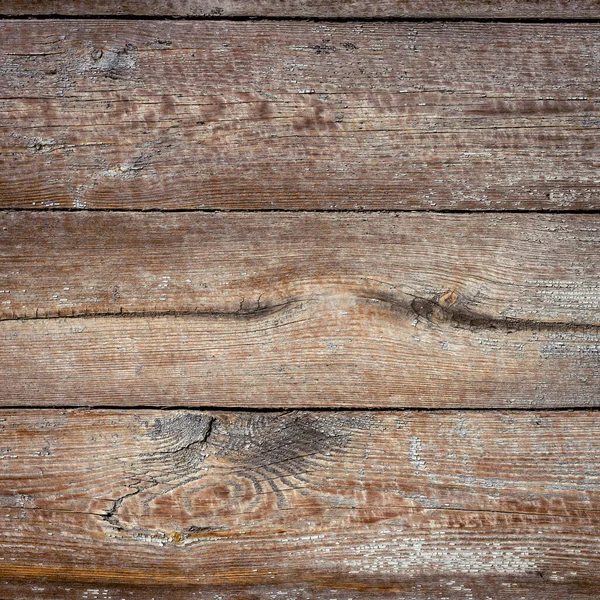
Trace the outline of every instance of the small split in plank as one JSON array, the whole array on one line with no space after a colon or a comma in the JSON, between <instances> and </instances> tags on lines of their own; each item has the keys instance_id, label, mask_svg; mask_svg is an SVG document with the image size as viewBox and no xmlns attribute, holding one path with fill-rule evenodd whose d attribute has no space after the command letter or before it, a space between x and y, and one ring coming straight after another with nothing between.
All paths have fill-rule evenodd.
<instances>
[{"instance_id":1,"label":"small split in plank","mask_svg":"<svg viewBox=\"0 0 600 600\"><path fill-rule=\"evenodd\" d=\"M7 20L0 22L0 153L0 208L61 208L394 209L448 209L595 210L600 208L598 78L600 74L600 24L423 23L167 21L73 20L35 21Z\"/></svg>"},{"instance_id":2,"label":"small split in plank","mask_svg":"<svg viewBox=\"0 0 600 600\"><path fill-rule=\"evenodd\" d=\"M300 412L274 413L169 411L3 410L0 414L0 575L4 598L55 597L59 589L134 591L135 598L189 598L243 588L235 598L277 598L288 589L290 598L433 598L518 598L524 593L528 599L598 598L600 561L600 417L598 412ZM34 586L44 588L41 595L30 593Z\"/></svg>"},{"instance_id":3,"label":"small split in plank","mask_svg":"<svg viewBox=\"0 0 600 600\"><path fill-rule=\"evenodd\" d=\"M596 0L514 0L349 0L334 2L330 0L176 0L166 3L149 0L129 0L122 2L110 0L0 0L0 14L14 16L152 16L221 18L232 17L292 17L369 19L378 18L496 18L571 19L596 19L600 17L600 3Z\"/></svg>"},{"instance_id":4,"label":"small split in plank","mask_svg":"<svg viewBox=\"0 0 600 600\"><path fill-rule=\"evenodd\" d=\"M81 405L305 407L347 406L414 407L526 407L597 406L600 395L600 216L592 215L377 213L239 213L9 212L0 213L0 352L9 358L0 369L7 384L0 401L4 406Z\"/></svg>"}]
</instances>

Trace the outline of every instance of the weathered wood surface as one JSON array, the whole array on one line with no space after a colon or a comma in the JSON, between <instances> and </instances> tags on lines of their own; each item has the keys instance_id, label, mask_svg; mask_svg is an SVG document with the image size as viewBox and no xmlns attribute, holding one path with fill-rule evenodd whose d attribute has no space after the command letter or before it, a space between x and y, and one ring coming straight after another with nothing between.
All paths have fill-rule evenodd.
<instances>
[{"instance_id":1,"label":"weathered wood surface","mask_svg":"<svg viewBox=\"0 0 600 600\"><path fill-rule=\"evenodd\" d=\"M130 0L119 2L112 0L0 0L0 15L56 15L79 16L83 15L132 16L251 17L296 17L341 18L499 18L568 19L600 19L600 2L596 0L491 0L349 0L342 1L322 0L177 0L166 3L152 0Z\"/></svg>"},{"instance_id":2,"label":"weathered wood surface","mask_svg":"<svg viewBox=\"0 0 600 600\"><path fill-rule=\"evenodd\" d=\"M0 22L0 153L0 206L35 208L194 208L543 209L599 209L599 128L600 24L420 23L201 22L90 20Z\"/></svg>"},{"instance_id":3,"label":"weathered wood surface","mask_svg":"<svg viewBox=\"0 0 600 600\"><path fill-rule=\"evenodd\" d=\"M454 598L596 598L600 583L600 412L348 412L234 413L218 412L3 410L0 434L0 581L7 581L3 597L54 598L55 590L73 587L84 598L106 598L109 591L144 585L135 598L201 597L199 591L246 587L244 598L277 598L289 588L291 598ZM251 596L254 587L263 593Z\"/></svg>"},{"instance_id":4,"label":"weathered wood surface","mask_svg":"<svg viewBox=\"0 0 600 600\"><path fill-rule=\"evenodd\" d=\"M114 405L298 407L309 406L482 406L597 406L600 396L600 217L595 215L470 214L466 215L361 213L231 213L5 212L0 215L0 287L1 293L0 354L9 357L0 368L5 385L0 402L7 405Z\"/></svg>"}]
</instances>

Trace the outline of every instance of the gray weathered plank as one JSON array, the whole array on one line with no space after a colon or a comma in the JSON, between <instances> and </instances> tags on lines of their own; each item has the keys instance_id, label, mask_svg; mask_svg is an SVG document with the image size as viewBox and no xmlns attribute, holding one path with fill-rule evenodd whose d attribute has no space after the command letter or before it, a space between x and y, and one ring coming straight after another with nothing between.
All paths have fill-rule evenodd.
<instances>
[{"instance_id":1,"label":"gray weathered plank","mask_svg":"<svg viewBox=\"0 0 600 600\"><path fill-rule=\"evenodd\" d=\"M560 19L596 19L600 17L600 3L596 0L539 0L534 2L528 0L348 0L335 2L330 0L176 0L166 3L149 0L128 0L120 3L108 0L9 0L0 0L0 15L53 15L78 16L85 15L126 16L245 17L305 17L328 18L507 18Z\"/></svg>"},{"instance_id":2,"label":"gray weathered plank","mask_svg":"<svg viewBox=\"0 0 600 600\"><path fill-rule=\"evenodd\" d=\"M5 405L139 405L291 407L316 406L482 406L596 406L600 395L600 219L597 215L316 213L51 213L5 212L0 215L0 351L5 357L0 372L7 383L0 400Z\"/></svg>"},{"instance_id":3,"label":"gray weathered plank","mask_svg":"<svg viewBox=\"0 0 600 600\"><path fill-rule=\"evenodd\" d=\"M596 101L600 63L600 24L420 23L200 22L92 20L11 21L0 22L0 149L4 159L0 167L0 207L196 208L543 209L568 210L599 209L599 106Z\"/></svg>"},{"instance_id":4,"label":"gray weathered plank","mask_svg":"<svg viewBox=\"0 0 600 600\"><path fill-rule=\"evenodd\" d=\"M277 598L393 598L421 599L519 598L538 599L597 598L600 561L600 420L597 412L454 412L234 413L214 412L3 410L0 425L0 582L4 582L2 598L55 598L61 589L80 598L126 597L195 598Z\"/></svg>"}]
</instances>

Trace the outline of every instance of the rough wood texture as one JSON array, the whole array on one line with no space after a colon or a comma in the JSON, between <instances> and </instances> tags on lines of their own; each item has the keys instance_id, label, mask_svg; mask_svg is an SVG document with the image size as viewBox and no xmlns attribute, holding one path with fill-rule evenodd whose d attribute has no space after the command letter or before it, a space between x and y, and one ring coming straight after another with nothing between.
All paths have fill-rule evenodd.
<instances>
[{"instance_id":1,"label":"rough wood texture","mask_svg":"<svg viewBox=\"0 0 600 600\"><path fill-rule=\"evenodd\" d=\"M600 24L419 23L199 22L78 20L45 22L9 21L0 22L0 96L1 126L0 206L35 208L375 208L398 209L599 209L599 106L596 100L600 70Z\"/></svg>"},{"instance_id":2,"label":"rough wood texture","mask_svg":"<svg viewBox=\"0 0 600 600\"><path fill-rule=\"evenodd\" d=\"M270 213L45 213L5 212L0 215L1 315L0 352L8 358L0 368L6 386L0 400L5 405L142 405L290 407L315 406L597 406L600 387L600 217L595 215L497 215Z\"/></svg>"},{"instance_id":3,"label":"rough wood texture","mask_svg":"<svg viewBox=\"0 0 600 600\"><path fill-rule=\"evenodd\" d=\"M279 598L289 590L289 598L453 598L535 599L598 598L600 559L600 412L539 412L259 413L126 411L2 411L0 436L0 581L6 580L3 597L53 598L61 586L79 591L78 598L103 598L137 584L136 598L201 598L200 591L246 587L236 598Z\"/></svg>"},{"instance_id":4,"label":"rough wood texture","mask_svg":"<svg viewBox=\"0 0 600 600\"><path fill-rule=\"evenodd\" d=\"M342 1L322 0L177 0L166 3L153 0L130 0L119 2L112 0L0 0L0 15L105 15L222 17L235 16L346 18L507 18L561 19L600 18L600 2L596 0L429 0L346 0Z\"/></svg>"}]
</instances>

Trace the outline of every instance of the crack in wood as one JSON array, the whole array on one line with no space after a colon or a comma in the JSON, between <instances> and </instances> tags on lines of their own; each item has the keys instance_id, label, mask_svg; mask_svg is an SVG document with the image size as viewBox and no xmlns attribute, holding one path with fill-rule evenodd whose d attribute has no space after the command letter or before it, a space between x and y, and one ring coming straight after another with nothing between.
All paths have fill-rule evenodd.
<instances>
[{"instance_id":1,"label":"crack in wood","mask_svg":"<svg viewBox=\"0 0 600 600\"><path fill-rule=\"evenodd\" d=\"M385 304L398 311L404 313L410 318L416 317L440 326L449 325L453 327L470 331L492 330L502 332L507 334L524 331L541 332L593 332L597 333L600 329L600 324L582 323L574 323L562 321L546 321L523 318L496 317L470 310L461 300L460 296L453 290L448 290L433 297L429 298L403 292L401 294L371 293L360 297L366 302L373 301Z\"/></svg>"},{"instance_id":2,"label":"crack in wood","mask_svg":"<svg viewBox=\"0 0 600 600\"><path fill-rule=\"evenodd\" d=\"M466 308L449 304L445 304L439 300L415 297L411 302L411 307L415 314L431 322L441 324L448 322L455 327L472 331L477 331L486 329L504 332L508 334L521 331L551 332L570 331L598 331L600 325L571 323L562 321L545 321L530 319L499 318L473 312Z\"/></svg>"},{"instance_id":3,"label":"crack in wood","mask_svg":"<svg viewBox=\"0 0 600 600\"><path fill-rule=\"evenodd\" d=\"M243 306L243 301L236 311L225 311L213 310L209 311L199 310L140 310L126 311L123 306L119 306L114 312L110 311L93 313L88 312L88 306L84 307L84 313L60 313L60 309L54 314L39 315L39 309L36 309L35 314L30 316L13 316L0 315L0 321L22 321L68 319L90 319L123 318L129 319L144 318L179 317L230 318L246 320L274 315L293 305L310 301L310 299L291 299L275 304L263 304Z\"/></svg>"},{"instance_id":4,"label":"crack in wood","mask_svg":"<svg viewBox=\"0 0 600 600\"><path fill-rule=\"evenodd\" d=\"M409 318L417 317L438 325L448 324L455 328L471 331L492 330L507 333L526 331L543 332L597 332L600 328L600 324L588 323L575 323L563 321L548 321L524 318L496 317L474 311L466 307L455 291L449 290L428 298L405 292L385 294L371 292L356 295L356 299L367 302L380 302L407 314ZM261 294L256 305L248 305L242 300L238 309L234 311L163 310L141 310L127 311L121 306L117 312L109 312L88 313L86 306L83 313L44 315L40 316L36 308L35 315L4 318L0 317L0 321L15 321L69 319L96 319L119 318L130 319L175 317L173 318L190 317L211 319L218 318L227 318L249 320L266 318L282 312L291 307L327 299L326 295L301 298L291 298L284 301L272 304L262 299L265 294Z\"/></svg>"}]
</instances>

